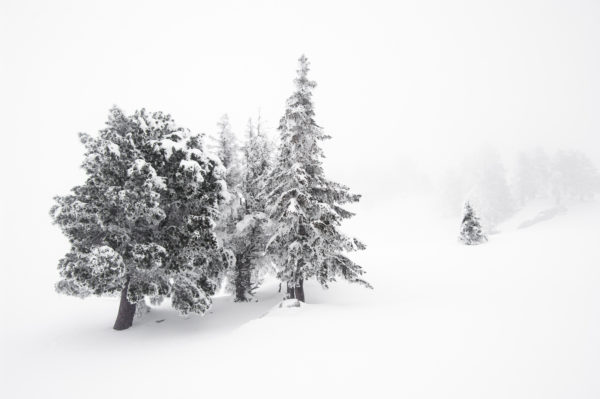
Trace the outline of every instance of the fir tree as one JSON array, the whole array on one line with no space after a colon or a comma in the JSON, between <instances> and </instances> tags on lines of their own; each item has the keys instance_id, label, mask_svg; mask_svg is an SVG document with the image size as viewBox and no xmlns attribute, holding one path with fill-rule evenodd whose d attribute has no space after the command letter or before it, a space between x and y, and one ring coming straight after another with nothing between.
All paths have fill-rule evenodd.
<instances>
[{"instance_id":1,"label":"fir tree","mask_svg":"<svg viewBox=\"0 0 600 399\"><path fill-rule=\"evenodd\" d=\"M218 244L212 228L224 187L224 171L219 160L206 155L199 137L176 125L170 116L160 112L149 114L144 109L128 117L120 109L112 108L106 128L96 137L80 133L80 138L86 149L83 167L87 175L85 183L72 189L72 194L56 197L51 212L53 219L70 241L71 249L59 263L60 280L56 286L58 292L77 296L121 294L120 308L114 328L120 330L131 327L137 304L147 299L156 304L169 296L173 307L183 313L204 313L210 306L217 276L229 260Z\"/></svg>"},{"instance_id":2,"label":"fir tree","mask_svg":"<svg viewBox=\"0 0 600 399\"><path fill-rule=\"evenodd\" d=\"M223 237L226 247L231 250L235 258L235 263L229 271L228 276L229 285L235 296L235 301L241 302L248 301L252 295L259 282L258 274L262 266L266 264L264 250L266 239L265 226L267 219L264 213L264 201L258 196L263 186L266 175L270 167L270 148L268 140L261 130L260 117L256 127L256 132L251 120L248 122L247 139L243 147L243 159L244 173L240 176L241 180L234 188L234 195L239 205L235 210L229 213L224 223L224 232Z\"/></svg>"},{"instance_id":3,"label":"fir tree","mask_svg":"<svg viewBox=\"0 0 600 399\"><path fill-rule=\"evenodd\" d=\"M217 134L216 152L225 168L228 195L226 200L221 203L221 216L217 226L218 235L224 247L228 252L233 260L229 268L223 271L220 277L221 284L226 284L226 289L236 292L236 301L247 300L242 289L238 297L237 293L239 284L246 281L246 273L238 273L239 269L244 267L243 256L243 244L237 235L237 225L243 218L245 214L243 206L244 200L241 190L242 178L238 144L226 113L217 124L218 129Z\"/></svg>"},{"instance_id":4,"label":"fir tree","mask_svg":"<svg viewBox=\"0 0 600 399\"><path fill-rule=\"evenodd\" d=\"M553 192L557 205L568 199L578 199L583 200L593 198L596 193L600 192L600 175L595 166L585 153L578 151L569 151L561 150L556 153L553 162Z\"/></svg>"},{"instance_id":5,"label":"fir tree","mask_svg":"<svg viewBox=\"0 0 600 399\"><path fill-rule=\"evenodd\" d=\"M524 205L530 201L539 198L544 198L549 195L550 187L550 175L551 173L550 162L546 153L540 147L534 150L526 152L519 152L517 159L516 170L514 184L515 197L519 201L520 205Z\"/></svg>"},{"instance_id":6,"label":"fir tree","mask_svg":"<svg viewBox=\"0 0 600 399\"><path fill-rule=\"evenodd\" d=\"M273 226L273 231L267 245L267 252L272 255L279 268L278 277L287 284L288 296L304 302L304 281L313 277L324 287L339 277L370 287L361 277L364 270L347 256L346 252L364 249L364 244L341 233L338 228L343 220L354 215L340 205L359 201L360 196L349 192L349 188L325 179L322 163L324 155L319 142L329 138L315 121L311 92L317 83L308 79L309 63L305 56L301 56L295 82L296 90L287 101L287 106L278 128L281 140L278 158L275 166L269 177L265 191L268 212Z\"/></svg>"},{"instance_id":7,"label":"fir tree","mask_svg":"<svg viewBox=\"0 0 600 399\"><path fill-rule=\"evenodd\" d=\"M462 221L460 233L459 237L460 241L467 245L475 245L487 242L487 238L482 229L479 219L476 214L469 202L466 202L464 208L464 213Z\"/></svg>"},{"instance_id":8,"label":"fir tree","mask_svg":"<svg viewBox=\"0 0 600 399\"><path fill-rule=\"evenodd\" d=\"M248 122L247 138L243 148L244 169L243 184L243 190L246 207L249 211L264 211L264 199L260 198L260 194L264 187L265 181L272 166L272 157L273 149L270 141L264 131L261 118L259 113L256 125L253 125L251 118Z\"/></svg>"},{"instance_id":9,"label":"fir tree","mask_svg":"<svg viewBox=\"0 0 600 399\"><path fill-rule=\"evenodd\" d=\"M238 152L239 150L236 138L231 126L228 115L225 113L217 124L217 154L227 172L226 177L226 182L230 191L235 191L240 182L240 169Z\"/></svg>"}]
</instances>

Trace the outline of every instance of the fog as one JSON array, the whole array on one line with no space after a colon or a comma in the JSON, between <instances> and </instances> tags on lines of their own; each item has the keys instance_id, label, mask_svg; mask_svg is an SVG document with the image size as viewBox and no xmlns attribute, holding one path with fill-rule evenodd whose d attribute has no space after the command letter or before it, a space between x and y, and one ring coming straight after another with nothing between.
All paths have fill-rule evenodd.
<instances>
[{"instance_id":1,"label":"fog","mask_svg":"<svg viewBox=\"0 0 600 399\"><path fill-rule=\"evenodd\" d=\"M249 387L263 396L367 396L384 397L393 391L400 397L598 397L597 371L600 357L598 312L600 191L600 3L596 0L409 1L239 0L195 1L55 1L1 0L0 5L0 103L2 130L0 165L0 247L2 316L0 383L12 397L62 397L153 396L247 395ZM167 305L155 308L123 336L110 329L118 298L90 298L85 301L56 294L57 263L69 248L69 242L48 215L55 195L64 195L85 179L79 131L94 134L104 127L113 104L130 114L142 108L171 114L179 125L213 136L224 113L228 115L235 134L242 141L248 119L261 116L263 127L275 141L301 53L310 59L317 121L332 138L324 144L326 177L364 195L343 230L368 244L356 257L374 291L342 283L324 291L310 281L306 306L282 310L281 280L266 280L251 303L237 304L221 291L205 316L181 317ZM481 246L461 245L457 238L474 225L487 235ZM461 213L467 200L478 214L466 222ZM302 342L301 350L289 350L291 342ZM311 384L297 384L298 375Z\"/></svg>"},{"instance_id":2,"label":"fog","mask_svg":"<svg viewBox=\"0 0 600 399\"><path fill-rule=\"evenodd\" d=\"M522 148L537 146L584 149L597 161L600 154L598 139L600 92L599 4L593 1L413 2L230 1L204 2L117 2L106 1L99 3L6 1L1 5L2 83L5 165L20 165L18 173L8 173L3 179L26 190L43 190L44 196L68 187L80 179L74 166L80 162L82 150L75 134L80 131L94 133L103 126L109 107L115 104L130 112L142 107L171 113L179 123L196 131L212 132L221 114L228 113L236 130L241 134L247 119L259 111L274 130L290 91L298 56L304 52L312 62L312 76L319 84L315 94L318 121L334 138L326 147L329 173L366 194L385 195L378 185L404 169L409 161L430 173L486 145L509 157ZM34 175L43 183L43 187L22 186Z\"/></svg>"},{"instance_id":3,"label":"fog","mask_svg":"<svg viewBox=\"0 0 600 399\"><path fill-rule=\"evenodd\" d=\"M104 2L100 3L4 1L1 6L0 25L3 132L2 180L6 194L2 198L2 223L13 228L3 229L4 243L22 238L37 226L46 225L51 197L82 181L81 163L83 151L77 132L95 133L102 128L112 104L131 112L142 107L171 113L179 124L198 132L214 133L219 118L227 112L239 137L243 134L247 119L260 113L271 136L277 137L276 127L290 92L299 54L306 53L312 65L311 76L319 84L314 94L318 121L333 138L325 144L327 174L364 195L363 207L371 207L415 191L444 192L450 174L466 176L474 158L486 163L486 154L494 153L511 181L519 152L543 149L552 157L559 149L583 151L595 165L599 165L600 47L600 5L596 2L501 1L327 2L238 1L198 2ZM28 204L32 212L25 216L13 210ZM453 195L463 201L465 192Z\"/></svg>"}]
</instances>

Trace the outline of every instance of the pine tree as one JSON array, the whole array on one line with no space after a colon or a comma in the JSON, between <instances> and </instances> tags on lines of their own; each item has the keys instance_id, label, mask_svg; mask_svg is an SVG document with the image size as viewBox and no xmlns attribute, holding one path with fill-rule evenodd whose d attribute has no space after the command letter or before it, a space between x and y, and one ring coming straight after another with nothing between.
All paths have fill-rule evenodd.
<instances>
[{"instance_id":1,"label":"pine tree","mask_svg":"<svg viewBox=\"0 0 600 399\"><path fill-rule=\"evenodd\" d=\"M557 204L561 203L568 198L584 200L593 198L596 193L600 192L600 175L595 166L585 153L578 151L571 151L561 150L555 154L553 162L553 193Z\"/></svg>"},{"instance_id":2,"label":"pine tree","mask_svg":"<svg viewBox=\"0 0 600 399\"><path fill-rule=\"evenodd\" d=\"M266 263L264 248L266 241L265 227L267 219L264 213L264 201L258 196L264 184L265 179L270 167L270 148L268 140L261 130L260 117L255 129L250 119L247 130L247 140L243 147L243 171L239 184L235 188L235 196L240 204L234 212L230 212L225 224L223 237L226 247L231 250L235 258L235 263L229 271L228 276L229 285L235 296L235 301L242 302L248 301L252 295L259 282L258 273Z\"/></svg>"},{"instance_id":3,"label":"pine tree","mask_svg":"<svg viewBox=\"0 0 600 399\"><path fill-rule=\"evenodd\" d=\"M233 226L239 218L240 207L244 201L241 192L242 176L239 154L239 148L236 137L232 130L227 113L225 113L217 124L218 130L217 129L216 145L213 147L225 170L225 181L227 185L227 193L225 201L222 201L220 207L221 215L218 227L219 234L225 243L227 240L227 235L231 233Z\"/></svg>"},{"instance_id":4,"label":"pine tree","mask_svg":"<svg viewBox=\"0 0 600 399\"><path fill-rule=\"evenodd\" d=\"M217 243L213 227L225 185L223 168L218 159L208 156L204 151L199 137L176 125L170 116L160 112L149 114L144 109L128 117L119 108L112 108L106 128L96 137L80 133L80 138L86 149L83 165L87 178L84 184L73 188L71 194L56 197L50 214L70 241L71 249L59 263L60 280L56 286L58 292L77 296L121 294L121 302L114 328L120 330L131 327L137 304L148 298L154 305L169 297L173 307L183 313L204 313L210 306L217 276L230 260Z\"/></svg>"},{"instance_id":5,"label":"pine tree","mask_svg":"<svg viewBox=\"0 0 600 399\"><path fill-rule=\"evenodd\" d=\"M519 201L520 205L524 205L536 197L537 192L535 171L530 154L523 152L519 152L517 160L515 182L514 181L515 191L515 198Z\"/></svg>"},{"instance_id":6,"label":"pine tree","mask_svg":"<svg viewBox=\"0 0 600 399\"><path fill-rule=\"evenodd\" d=\"M226 177L226 182L230 191L235 191L240 182L240 169L238 152L239 150L236 138L231 126L228 115L225 113L217 124L217 154L227 172Z\"/></svg>"},{"instance_id":7,"label":"pine tree","mask_svg":"<svg viewBox=\"0 0 600 399\"><path fill-rule=\"evenodd\" d=\"M542 148L538 148L532 151L519 153L517 158L516 171L514 182L515 197L519 202L521 206L534 199L543 198L548 197L550 188L550 163L547 155Z\"/></svg>"},{"instance_id":8,"label":"pine tree","mask_svg":"<svg viewBox=\"0 0 600 399\"><path fill-rule=\"evenodd\" d=\"M465 202L464 211L459 238L464 244L469 245L475 245L487 242L487 238L482 229L479 219L476 214L469 202Z\"/></svg>"},{"instance_id":9,"label":"pine tree","mask_svg":"<svg viewBox=\"0 0 600 399\"><path fill-rule=\"evenodd\" d=\"M364 244L341 233L338 228L343 220L354 215L340 205L359 201L360 196L349 192L349 188L325 179L322 164L324 155L319 142L329 138L315 121L311 92L317 83L308 79L309 63L305 56L301 56L295 82L296 90L287 101L287 106L278 128L281 140L278 158L275 166L269 177L265 191L269 216L273 225L273 230L266 249L279 266L278 276L287 286L289 297L304 301L304 281L313 277L324 287L339 277L370 287L361 277L364 270L347 256L346 252L364 249Z\"/></svg>"},{"instance_id":10,"label":"pine tree","mask_svg":"<svg viewBox=\"0 0 600 399\"><path fill-rule=\"evenodd\" d=\"M264 199L260 198L260 194L264 188L265 181L272 166L272 156L273 150L272 145L269 139L265 134L261 118L259 113L255 127L250 119L248 123L246 144L243 146L244 164L245 172L243 178L243 190L247 208L251 211L264 211Z\"/></svg>"},{"instance_id":11,"label":"pine tree","mask_svg":"<svg viewBox=\"0 0 600 399\"><path fill-rule=\"evenodd\" d=\"M221 217L218 222L217 231L223 246L228 252L233 260L229 268L223 271L220 277L220 283L225 285L228 290L233 290L236 295L236 301L246 301L245 290L239 290L240 284L251 278L239 270L244 267L243 252L243 243L239 238L237 232L237 225L244 217L244 198L242 192L242 176L239 155L239 148L236 137L232 130L227 114L225 114L218 123L216 152L226 170L226 178L228 194L226 200L221 203Z\"/></svg>"}]
</instances>

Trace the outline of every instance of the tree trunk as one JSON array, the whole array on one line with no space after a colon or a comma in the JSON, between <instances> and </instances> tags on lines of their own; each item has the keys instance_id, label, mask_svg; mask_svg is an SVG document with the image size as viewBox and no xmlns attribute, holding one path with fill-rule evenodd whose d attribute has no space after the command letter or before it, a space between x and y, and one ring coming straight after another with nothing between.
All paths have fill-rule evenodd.
<instances>
[{"instance_id":1,"label":"tree trunk","mask_svg":"<svg viewBox=\"0 0 600 399\"><path fill-rule=\"evenodd\" d=\"M121 297L119 309L117 317L113 328L116 330L123 330L127 329L132 326L133 321L135 314L136 308L136 304L131 304L127 298L127 294L129 282L126 282L125 286L121 292Z\"/></svg>"},{"instance_id":2,"label":"tree trunk","mask_svg":"<svg viewBox=\"0 0 600 399\"><path fill-rule=\"evenodd\" d=\"M293 298L297 299L302 302L305 302L305 298L303 284L303 280L300 280L297 284L291 283L287 283L287 288L288 298L292 299Z\"/></svg>"},{"instance_id":3,"label":"tree trunk","mask_svg":"<svg viewBox=\"0 0 600 399\"><path fill-rule=\"evenodd\" d=\"M251 277L249 261L240 257L240 261L238 265L236 265L237 271L235 279L235 302L246 302L249 300L248 296L251 289Z\"/></svg>"}]
</instances>

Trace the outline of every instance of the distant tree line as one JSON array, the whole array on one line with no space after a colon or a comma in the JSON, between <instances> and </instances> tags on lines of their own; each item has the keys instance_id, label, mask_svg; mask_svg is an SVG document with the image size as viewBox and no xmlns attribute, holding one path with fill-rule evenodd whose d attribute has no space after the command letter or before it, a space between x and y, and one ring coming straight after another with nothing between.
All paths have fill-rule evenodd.
<instances>
[{"instance_id":1,"label":"distant tree line","mask_svg":"<svg viewBox=\"0 0 600 399\"><path fill-rule=\"evenodd\" d=\"M549 200L559 206L569 201L583 201L591 199L600 192L600 175L590 158L580 151L572 150L560 150L550 156L541 147L527 151L521 151L517 156L511 175L507 172L498 154L492 151L482 152L479 157L472 160L466 160L461 167L449 170L444 178L442 189L442 199L446 207L456 213L468 201L471 207L477 211L486 230L493 231L497 225L531 202L537 200Z\"/></svg>"}]
</instances>

